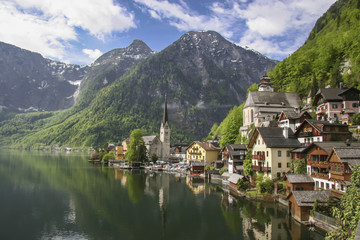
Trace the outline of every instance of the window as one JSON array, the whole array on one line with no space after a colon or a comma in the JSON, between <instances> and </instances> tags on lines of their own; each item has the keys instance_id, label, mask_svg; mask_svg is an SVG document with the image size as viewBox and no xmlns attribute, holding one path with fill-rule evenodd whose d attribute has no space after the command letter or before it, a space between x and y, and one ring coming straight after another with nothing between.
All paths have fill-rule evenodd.
<instances>
[{"instance_id":1,"label":"window","mask_svg":"<svg viewBox=\"0 0 360 240\"><path fill-rule=\"evenodd\" d=\"M290 157L290 151L287 151L287 157Z\"/></svg>"},{"instance_id":2,"label":"window","mask_svg":"<svg viewBox=\"0 0 360 240\"><path fill-rule=\"evenodd\" d=\"M354 108L358 107L358 103L352 103L352 107Z\"/></svg>"},{"instance_id":3,"label":"window","mask_svg":"<svg viewBox=\"0 0 360 240\"><path fill-rule=\"evenodd\" d=\"M329 184L330 183L326 183L326 189L330 189Z\"/></svg>"},{"instance_id":4,"label":"window","mask_svg":"<svg viewBox=\"0 0 360 240\"><path fill-rule=\"evenodd\" d=\"M290 162L287 162L287 168L290 168Z\"/></svg>"},{"instance_id":5,"label":"window","mask_svg":"<svg viewBox=\"0 0 360 240\"><path fill-rule=\"evenodd\" d=\"M281 162L278 163L278 168L281 168Z\"/></svg>"},{"instance_id":6,"label":"window","mask_svg":"<svg viewBox=\"0 0 360 240\"><path fill-rule=\"evenodd\" d=\"M325 183L321 182L321 188L324 188L324 184Z\"/></svg>"},{"instance_id":7,"label":"window","mask_svg":"<svg viewBox=\"0 0 360 240\"><path fill-rule=\"evenodd\" d=\"M335 112L334 114L334 118L338 118L338 116Z\"/></svg>"},{"instance_id":8,"label":"window","mask_svg":"<svg viewBox=\"0 0 360 240\"><path fill-rule=\"evenodd\" d=\"M336 104L332 104L332 108L335 109L339 108L338 107L338 105Z\"/></svg>"},{"instance_id":9,"label":"window","mask_svg":"<svg viewBox=\"0 0 360 240\"><path fill-rule=\"evenodd\" d=\"M281 150L278 151L278 156L281 157Z\"/></svg>"}]
</instances>

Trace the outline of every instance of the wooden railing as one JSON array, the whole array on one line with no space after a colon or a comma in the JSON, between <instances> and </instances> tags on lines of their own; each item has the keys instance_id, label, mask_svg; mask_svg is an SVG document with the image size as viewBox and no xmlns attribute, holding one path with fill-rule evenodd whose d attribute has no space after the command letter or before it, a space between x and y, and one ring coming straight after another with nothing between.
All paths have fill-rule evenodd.
<instances>
[{"instance_id":1,"label":"wooden railing","mask_svg":"<svg viewBox=\"0 0 360 240\"><path fill-rule=\"evenodd\" d=\"M264 161L265 159L265 155L253 155L253 159L256 160L260 160Z\"/></svg>"},{"instance_id":2,"label":"wooden railing","mask_svg":"<svg viewBox=\"0 0 360 240\"><path fill-rule=\"evenodd\" d=\"M329 178L329 174L325 173L311 173L311 176L317 178L319 178L328 180Z\"/></svg>"}]
</instances>

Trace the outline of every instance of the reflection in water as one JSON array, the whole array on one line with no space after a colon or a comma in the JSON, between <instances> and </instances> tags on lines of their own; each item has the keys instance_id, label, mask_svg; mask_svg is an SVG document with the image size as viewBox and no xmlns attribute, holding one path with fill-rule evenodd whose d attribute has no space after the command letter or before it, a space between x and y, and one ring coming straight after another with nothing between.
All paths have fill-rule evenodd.
<instances>
[{"instance_id":1,"label":"reflection in water","mask_svg":"<svg viewBox=\"0 0 360 240\"><path fill-rule=\"evenodd\" d=\"M266 203L234 198L208 183L204 184L203 179L187 179L183 177L161 172L153 173L140 170L130 171L92 165L87 162L87 155L37 152L20 152L0 151L0 204L1 208L0 223L2 227L0 239L208 239L324 239L321 235L307 230L307 228L287 218L286 208L273 203Z\"/></svg>"}]
</instances>

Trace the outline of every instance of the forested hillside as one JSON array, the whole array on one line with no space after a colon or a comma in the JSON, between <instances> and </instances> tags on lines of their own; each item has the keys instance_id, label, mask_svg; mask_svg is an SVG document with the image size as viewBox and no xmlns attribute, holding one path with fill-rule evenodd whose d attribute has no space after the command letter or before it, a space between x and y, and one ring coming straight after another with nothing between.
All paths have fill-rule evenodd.
<instances>
[{"instance_id":1,"label":"forested hillside","mask_svg":"<svg viewBox=\"0 0 360 240\"><path fill-rule=\"evenodd\" d=\"M272 79L275 86L278 91L286 91L297 92L303 97L307 95L312 88L312 95L320 87L324 87L328 85L332 87L338 87L340 82L344 82L347 87L355 87L359 88L360 72L360 0L339 0L331 6L327 12L320 18L319 18L304 45L290 56L281 62L268 74Z\"/></svg>"}]
</instances>

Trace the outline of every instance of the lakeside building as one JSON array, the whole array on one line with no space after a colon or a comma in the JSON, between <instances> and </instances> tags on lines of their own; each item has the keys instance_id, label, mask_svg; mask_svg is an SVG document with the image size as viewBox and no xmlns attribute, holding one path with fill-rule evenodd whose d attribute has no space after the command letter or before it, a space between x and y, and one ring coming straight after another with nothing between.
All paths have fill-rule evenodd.
<instances>
[{"instance_id":1,"label":"lakeside building","mask_svg":"<svg viewBox=\"0 0 360 240\"><path fill-rule=\"evenodd\" d=\"M351 178L352 170L355 166L360 164L360 145L356 146L334 147L329 155L328 159L329 165L329 173L330 181L334 183L335 190L343 192L346 192L347 187L351 186Z\"/></svg>"},{"instance_id":2,"label":"lakeside building","mask_svg":"<svg viewBox=\"0 0 360 240\"><path fill-rule=\"evenodd\" d=\"M359 95L360 91L354 88L323 88L319 89L315 96L313 104L316 108L317 120L339 121L338 120L345 124L350 124L350 119L354 114L359 113Z\"/></svg>"},{"instance_id":3,"label":"lakeside building","mask_svg":"<svg viewBox=\"0 0 360 240\"><path fill-rule=\"evenodd\" d=\"M299 142L295 137L291 129L287 128L275 128L257 127L249 142L248 148L252 150L252 163L253 169L256 173L263 172L265 177L266 176L272 179L279 178L283 176L290 171L291 155L291 150L292 150L301 146Z\"/></svg>"},{"instance_id":4,"label":"lakeside building","mask_svg":"<svg viewBox=\"0 0 360 240\"><path fill-rule=\"evenodd\" d=\"M188 163L193 162L205 162L210 163L215 161L219 159L219 155L221 149L210 142L205 142L195 141L189 145L186 149L186 159Z\"/></svg>"},{"instance_id":5,"label":"lakeside building","mask_svg":"<svg viewBox=\"0 0 360 240\"><path fill-rule=\"evenodd\" d=\"M243 169L243 162L245 161L245 157L247 153L247 148L245 144L229 144L231 145L227 145L222 149L221 153L222 157L222 160L227 168L229 173L235 173L244 174Z\"/></svg>"},{"instance_id":6,"label":"lakeside building","mask_svg":"<svg viewBox=\"0 0 360 240\"><path fill-rule=\"evenodd\" d=\"M250 91L246 100L243 110L243 126L240 128L242 135L246 135L248 129L253 123L257 127L261 126L261 123L275 119L277 115L283 111L290 112L296 112L299 110L302 103L300 98L297 93L284 92L274 92L274 87L271 82L271 78L265 75L261 80L257 91Z\"/></svg>"}]
</instances>

